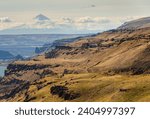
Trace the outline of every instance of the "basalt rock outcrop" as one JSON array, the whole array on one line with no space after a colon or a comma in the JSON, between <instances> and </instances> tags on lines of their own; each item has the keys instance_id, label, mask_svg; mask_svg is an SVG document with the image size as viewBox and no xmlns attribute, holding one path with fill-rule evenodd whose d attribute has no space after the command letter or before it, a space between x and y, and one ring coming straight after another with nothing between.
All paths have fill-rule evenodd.
<instances>
[{"instance_id":1,"label":"basalt rock outcrop","mask_svg":"<svg viewBox=\"0 0 150 119\"><path fill-rule=\"evenodd\" d=\"M39 65L41 64L37 65L39 64L35 65L31 65L21 64L10 64L7 66L7 70L5 72L5 76L12 74L16 72L23 71L36 70L44 69L50 66L51 65Z\"/></svg>"}]
</instances>

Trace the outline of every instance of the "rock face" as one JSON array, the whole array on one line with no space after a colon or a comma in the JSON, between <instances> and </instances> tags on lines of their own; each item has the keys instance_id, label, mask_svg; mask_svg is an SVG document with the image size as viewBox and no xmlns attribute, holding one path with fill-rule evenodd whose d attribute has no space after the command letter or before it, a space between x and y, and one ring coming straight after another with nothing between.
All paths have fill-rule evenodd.
<instances>
[{"instance_id":1,"label":"rock face","mask_svg":"<svg viewBox=\"0 0 150 119\"><path fill-rule=\"evenodd\" d=\"M41 47L36 47L35 52L36 54L40 54L47 51L47 49L51 49L51 44L46 44Z\"/></svg>"},{"instance_id":2,"label":"rock face","mask_svg":"<svg viewBox=\"0 0 150 119\"><path fill-rule=\"evenodd\" d=\"M55 49L64 50L71 50L73 48L69 46L56 46Z\"/></svg>"},{"instance_id":3,"label":"rock face","mask_svg":"<svg viewBox=\"0 0 150 119\"><path fill-rule=\"evenodd\" d=\"M52 88L51 86L50 93L52 93L50 94L57 95L65 100L72 100L77 98L81 95L70 91L69 91L67 87L63 86L53 86Z\"/></svg>"},{"instance_id":4,"label":"rock face","mask_svg":"<svg viewBox=\"0 0 150 119\"><path fill-rule=\"evenodd\" d=\"M84 43L84 45L83 43L81 47L86 49L89 48L94 48L98 47L98 44L94 43L93 44L91 43Z\"/></svg>"},{"instance_id":5,"label":"rock face","mask_svg":"<svg viewBox=\"0 0 150 119\"><path fill-rule=\"evenodd\" d=\"M7 70L5 72L5 76L15 73L15 72L24 71L37 70L44 69L50 66L51 65L39 65L41 64L37 65L32 65L18 64L10 64L7 66Z\"/></svg>"},{"instance_id":6,"label":"rock face","mask_svg":"<svg viewBox=\"0 0 150 119\"><path fill-rule=\"evenodd\" d=\"M84 37L76 37L74 38L68 38L59 40L55 40L54 42L47 44L45 44L41 47L36 47L35 52L37 54L43 53L49 50L49 51L55 48L62 48L67 44L78 40Z\"/></svg>"},{"instance_id":7,"label":"rock face","mask_svg":"<svg viewBox=\"0 0 150 119\"><path fill-rule=\"evenodd\" d=\"M55 50L53 50L49 52L45 53L45 58L56 58L58 56L57 51L58 50L53 49Z\"/></svg>"}]
</instances>

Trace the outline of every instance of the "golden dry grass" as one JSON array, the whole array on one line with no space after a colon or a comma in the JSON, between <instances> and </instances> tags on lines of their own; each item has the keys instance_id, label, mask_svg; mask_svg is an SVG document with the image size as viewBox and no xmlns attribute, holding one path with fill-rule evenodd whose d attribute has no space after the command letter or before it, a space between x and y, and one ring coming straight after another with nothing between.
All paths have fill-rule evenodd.
<instances>
[{"instance_id":1,"label":"golden dry grass","mask_svg":"<svg viewBox=\"0 0 150 119\"><path fill-rule=\"evenodd\" d=\"M72 101L78 102L120 102L145 101L150 101L150 86L149 88L150 82L150 75L129 76L125 75L121 75L107 76L94 73L89 73L85 74L70 74L66 75L62 78L61 79L56 77L47 77L41 80L41 84L39 85L43 85L48 83L49 82L53 82L46 85L42 87L42 88L38 90L36 86L38 85L31 85L28 91L31 100L29 101L35 101L42 102L40 101L49 102ZM70 90L80 94L80 97L77 98L73 100L64 100L63 98L59 97L56 95L52 95L50 92L50 88L55 85L56 86L64 86L68 88Z\"/></svg>"}]
</instances>

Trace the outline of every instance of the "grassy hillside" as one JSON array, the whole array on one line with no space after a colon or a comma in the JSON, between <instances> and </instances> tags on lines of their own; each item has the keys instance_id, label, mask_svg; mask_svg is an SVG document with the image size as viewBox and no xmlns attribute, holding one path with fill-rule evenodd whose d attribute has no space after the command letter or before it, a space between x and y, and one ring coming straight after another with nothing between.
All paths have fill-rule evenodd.
<instances>
[{"instance_id":1,"label":"grassy hillside","mask_svg":"<svg viewBox=\"0 0 150 119\"><path fill-rule=\"evenodd\" d=\"M146 101L150 101L150 86L149 88L150 82L150 75L138 75L134 76L124 75L115 75L111 76L103 75L95 73L87 73L85 74L70 74L66 75L62 78L52 77L46 77L40 80L30 84L29 88L25 91L17 94L15 97L7 101L32 101L32 102L36 101L40 102L42 101L46 102L53 101L51 102L64 101L70 102L74 101L99 102L107 102L114 101L121 102L140 101L144 102ZM63 88L61 88L62 94L58 93L54 94L51 92L52 88L53 87L58 87L55 89L57 92L57 88L60 87L64 87L68 89L67 92L62 92Z\"/></svg>"},{"instance_id":2,"label":"grassy hillside","mask_svg":"<svg viewBox=\"0 0 150 119\"><path fill-rule=\"evenodd\" d=\"M141 29L136 29L112 30L101 33L94 36L85 37L78 40L72 43L62 46L58 46L51 51L45 53L27 61L17 61L9 64L5 73L5 77L1 81L0 100L3 101L70 101L121 101L125 102L132 101L150 101L150 58L150 28L143 28Z\"/></svg>"}]
</instances>

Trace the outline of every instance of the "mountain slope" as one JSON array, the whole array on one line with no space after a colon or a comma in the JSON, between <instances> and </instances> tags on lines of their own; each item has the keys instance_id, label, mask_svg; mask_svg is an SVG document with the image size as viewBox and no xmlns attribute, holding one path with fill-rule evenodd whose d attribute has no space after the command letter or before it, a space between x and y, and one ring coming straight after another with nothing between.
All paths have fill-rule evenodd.
<instances>
[{"instance_id":1,"label":"mountain slope","mask_svg":"<svg viewBox=\"0 0 150 119\"><path fill-rule=\"evenodd\" d=\"M2 87L7 87L8 85L7 91L2 88L0 94L0 99L3 101L150 101L149 85L150 83L150 40L150 28L143 28L139 29L119 29L107 31L102 33L78 39L78 40L68 44L64 45L56 46L54 49L27 61L17 61L8 65L7 69L5 73L5 77L1 81Z\"/></svg>"},{"instance_id":2,"label":"mountain slope","mask_svg":"<svg viewBox=\"0 0 150 119\"><path fill-rule=\"evenodd\" d=\"M150 17L144 17L146 18L142 18L128 22L124 23L123 25L118 28L119 29L137 29L150 27Z\"/></svg>"}]
</instances>

